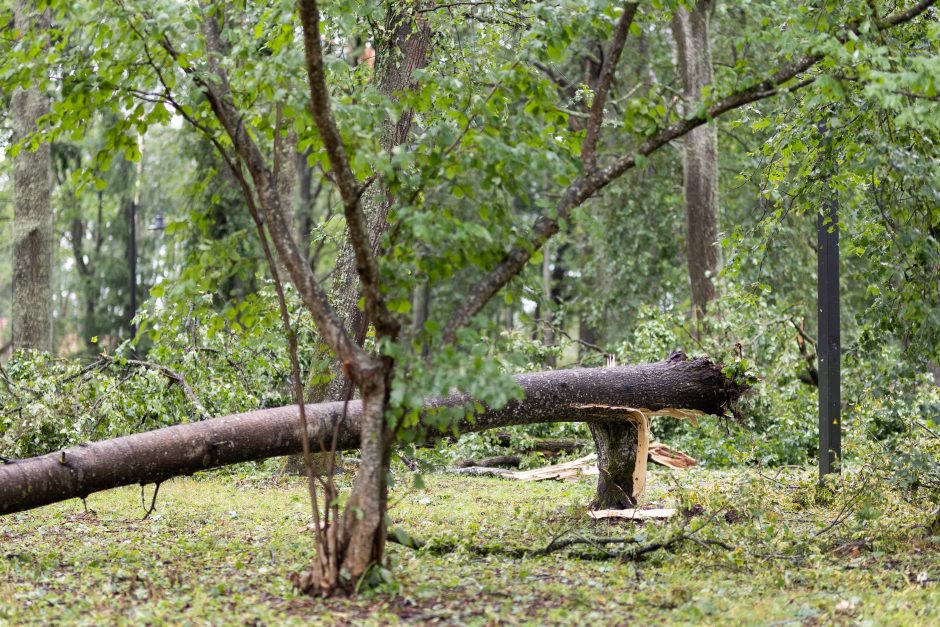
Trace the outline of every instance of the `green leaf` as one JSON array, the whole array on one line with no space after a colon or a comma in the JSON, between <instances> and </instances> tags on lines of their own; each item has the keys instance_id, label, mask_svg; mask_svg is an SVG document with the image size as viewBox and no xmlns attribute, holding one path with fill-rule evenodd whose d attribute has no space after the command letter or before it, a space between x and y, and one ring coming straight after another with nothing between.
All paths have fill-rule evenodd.
<instances>
[{"instance_id":1,"label":"green leaf","mask_svg":"<svg viewBox=\"0 0 940 627\"><path fill-rule=\"evenodd\" d=\"M407 314L411 311L412 306L409 299L392 299L388 301L388 309L394 313Z\"/></svg>"}]
</instances>

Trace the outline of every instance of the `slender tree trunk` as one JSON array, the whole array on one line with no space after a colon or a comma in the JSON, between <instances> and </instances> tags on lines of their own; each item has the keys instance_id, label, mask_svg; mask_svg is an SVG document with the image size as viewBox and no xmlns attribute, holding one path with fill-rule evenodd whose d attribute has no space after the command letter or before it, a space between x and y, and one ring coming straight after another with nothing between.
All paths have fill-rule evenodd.
<instances>
[{"instance_id":1,"label":"slender tree trunk","mask_svg":"<svg viewBox=\"0 0 940 627\"><path fill-rule=\"evenodd\" d=\"M137 201L133 192L125 210L125 218L128 230L127 234L126 257L129 281L128 290L129 298L126 316L127 320L129 338L133 340L136 335L136 324L134 320L137 312L138 273L137 266Z\"/></svg>"},{"instance_id":2,"label":"slender tree trunk","mask_svg":"<svg viewBox=\"0 0 940 627\"><path fill-rule=\"evenodd\" d=\"M718 193L718 148L716 123L710 123L691 130L684 139L683 155L685 207L686 211L688 262L693 308L697 318L705 314L708 302L717 297L714 278L720 268ZM691 12L682 7L677 8L673 21L673 30L676 46L677 63L683 86L685 113L696 111L702 99L702 90L713 83L713 76L709 40L709 20L716 0L699 0Z\"/></svg>"},{"instance_id":3,"label":"slender tree trunk","mask_svg":"<svg viewBox=\"0 0 940 627\"><path fill-rule=\"evenodd\" d=\"M425 66L431 31L426 20L407 11L392 11L386 22L386 32L393 34L378 46L375 78L382 94L393 98L398 93L410 88L414 71ZM346 328L361 346L364 341L368 324L358 306L360 294L354 251L348 239L339 253L331 290L331 300ZM362 200L368 220L373 250L377 250L380 239L385 230L390 200L380 186L370 186ZM310 402L336 401L345 399L353 393L352 384L345 378L340 362L334 358L330 363L331 379L325 383L310 383L307 396ZM389 123L383 128L381 142L383 149L389 152L408 139L414 114L408 109L395 124ZM291 473L303 473L302 459L296 456L288 460L286 470ZM329 349L321 342L315 355L321 360L329 354ZM325 456L321 455L315 460L318 467L326 468Z\"/></svg>"},{"instance_id":4,"label":"slender tree trunk","mask_svg":"<svg viewBox=\"0 0 940 627\"><path fill-rule=\"evenodd\" d=\"M417 337L425 331L425 325L429 318L431 297L430 280L425 277L414 290L413 301L413 307L414 315L411 332L413 337ZM422 342L422 357L427 357L429 346L426 342Z\"/></svg>"},{"instance_id":5,"label":"slender tree trunk","mask_svg":"<svg viewBox=\"0 0 940 627\"><path fill-rule=\"evenodd\" d=\"M82 333L87 352L92 353L96 350L97 345L91 341L95 333L95 313L97 301L98 287L94 269L90 260L86 261L86 256L84 251L85 225L80 216L72 219L70 230L70 237L73 254L79 278L79 289L84 306L84 312L82 322ZM74 192L69 192L68 198L72 210L77 212L78 199Z\"/></svg>"},{"instance_id":6,"label":"slender tree trunk","mask_svg":"<svg viewBox=\"0 0 940 627\"><path fill-rule=\"evenodd\" d=\"M295 205L294 198L298 183L297 136L292 128L281 137L280 127L283 123L280 104L276 112L278 130L274 140L273 157L274 164L272 169L275 179L274 183L280 200L280 208L287 224L292 225L296 224ZM279 263L279 275L285 277L289 276L283 263ZM304 250L305 257L308 253L309 248ZM288 124L292 121L288 120Z\"/></svg>"},{"instance_id":7,"label":"slender tree trunk","mask_svg":"<svg viewBox=\"0 0 940 627\"><path fill-rule=\"evenodd\" d=\"M551 247L547 244L543 249L542 278L543 289L542 300L540 304L541 315L536 317L541 319L543 330L542 343L549 348L555 346L555 332L553 324L554 305L552 297L553 293L553 286L551 264ZM557 364L554 355L548 355L545 360L546 366L553 368Z\"/></svg>"},{"instance_id":8,"label":"slender tree trunk","mask_svg":"<svg viewBox=\"0 0 940 627\"><path fill-rule=\"evenodd\" d=\"M401 9L390 12L385 25L385 32L390 33L388 40L379 43L376 52L376 79L380 93L392 98L412 87L414 71L426 65L431 32L429 23L420 15ZM367 324L358 308L359 294L357 271L352 246L347 242L340 252L332 289L332 298L338 314L355 337L364 337ZM380 239L386 228L391 200L380 186L369 187L363 199L363 206L369 221L370 238L373 249L377 251ZM384 150L391 152L393 148L408 140L413 120L413 112L407 109L396 123L386 123L382 131L381 143ZM334 378L323 391L323 397L315 400L338 400L344 397L347 386L338 363L332 365Z\"/></svg>"},{"instance_id":9,"label":"slender tree trunk","mask_svg":"<svg viewBox=\"0 0 940 627\"><path fill-rule=\"evenodd\" d=\"M53 254L53 210L51 202L52 180L50 144L42 141L34 150L24 147L14 159L13 174L14 215L13 222L13 273L12 340L14 349L34 349L53 352L53 301L52 278ZM49 103L38 87L15 90L10 101L14 142L23 141L38 130L37 119L49 113ZM31 3L25 0L18 0L14 3L15 17L15 29L20 32L49 29L48 14L36 13Z\"/></svg>"},{"instance_id":10,"label":"slender tree trunk","mask_svg":"<svg viewBox=\"0 0 940 627\"><path fill-rule=\"evenodd\" d=\"M313 169L308 165L307 154L298 153L296 166L298 177L299 194L297 216L297 241L300 242L303 254L309 264L311 260L311 240L314 221L313 211L315 202L320 193L321 187L313 188Z\"/></svg>"}]
</instances>

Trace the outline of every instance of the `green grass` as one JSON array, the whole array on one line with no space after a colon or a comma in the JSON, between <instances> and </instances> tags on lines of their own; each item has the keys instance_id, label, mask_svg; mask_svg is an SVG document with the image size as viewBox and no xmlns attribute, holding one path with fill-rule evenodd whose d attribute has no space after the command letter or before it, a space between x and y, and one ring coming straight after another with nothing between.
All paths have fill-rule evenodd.
<instances>
[{"instance_id":1,"label":"green grass","mask_svg":"<svg viewBox=\"0 0 940 627\"><path fill-rule=\"evenodd\" d=\"M79 500L0 518L0 624L286 624L493 623L851 624L940 625L940 539L925 532L927 503L906 503L883 486L864 484L861 470L833 491L817 489L810 469L769 478L747 471L651 472L647 502L705 511L691 518L680 516L667 524L591 523L584 516L593 488L592 481L527 483L443 475L427 475L423 491L402 484L392 492L394 522L430 544L421 552L390 545L394 582L352 598L315 599L295 594L287 578L312 560L312 537L298 530L309 521L304 484L298 480L273 482L216 474L165 483L154 516L143 522L139 488L125 488L91 496L87 503L95 512L86 515ZM539 557L512 557L500 549L541 548L560 532L637 537L642 543L706 524L697 537L727 543L733 550L687 542L670 552L658 551L639 563L594 559L596 551L586 546ZM816 536L843 512L845 520Z\"/></svg>"}]
</instances>

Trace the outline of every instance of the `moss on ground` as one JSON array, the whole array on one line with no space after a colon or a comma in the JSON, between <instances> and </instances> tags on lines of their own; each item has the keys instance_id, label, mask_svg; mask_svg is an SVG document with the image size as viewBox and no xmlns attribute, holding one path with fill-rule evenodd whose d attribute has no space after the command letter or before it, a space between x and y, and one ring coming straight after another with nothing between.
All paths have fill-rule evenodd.
<instances>
[{"instance_id":1,"label":"moss on ground","mask_svg":"<svg viewBox=\"0 0 940 627\"><path fill-rule=\"evenodd\" d=\"M79 500L0 518L0 624L348 624L440 623L477 625L503 623L848 624L940 625L940 539L925 531L927 503L904 502L885 487L867 484L860 469L829 491L817 488L810 468L767 477L752 471L652 472L647 500L651 504L680 507L685 513L666 524L594 523L584 517L593 481L521 483L498 479L428 475L423 490L404 485L394 489L392 517L395 524L430 543L422 552L391 545L393 581L354 598L312 599L293 592L287 576L312 560L312 538L300 529L309 521L304 484L298 480L272 481L218 474L169 481L162 486L155 514L143 522L139 488L125 488L91 496L87 515ZM695 537L712 542L686 542L670 551L657 551L638 563L599 558L598 550L586 544L545 556L512 557L512 549L543 548L556 536L624 536L644 543L701 527Z\"/></svg>"}]
</instances>

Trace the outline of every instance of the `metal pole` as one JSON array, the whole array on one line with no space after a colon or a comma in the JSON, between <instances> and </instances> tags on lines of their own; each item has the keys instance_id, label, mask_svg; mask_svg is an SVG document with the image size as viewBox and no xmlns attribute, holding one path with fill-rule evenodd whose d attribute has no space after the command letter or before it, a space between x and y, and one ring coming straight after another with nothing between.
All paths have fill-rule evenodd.
<instances>
[{"instance_id":1,"label":"metal pole","mask_svg":"<svg viewBox=\"0 0 940 627\"><path fill-rule=\"evenodd\" d=\"M137 270L137 253L136 222L137 204L136 200L132 200L129 209L129 256L128 263L130 278L130 339L136 339L137 326L134 321L137 311L137 287L138 283Z\"/></svg>"},{"instance_id":2,"label":"metal pole","mask_svg":"<svg viewBox=\"0 0 940 627\"><path fill-rule=\"evenodd\" d=\"M143 162L144 139L142 135L137 135L138 157L135 170L135 177L133 194L130 205L129 220L129 261L130 283L130 312L131 316L130 327L130 340L136 340L137 326L134 320L137 312L137 299L138 277L136 223L137 214L140 204Z\"/></svg>"},{"instance_id":3,"label":"metal pole","mask_svg":"<svg viewBox=\"0 0 940 627\"><path fill-rule=\"evenodd\" d=\"M838 471L841 458L841 356L839 278L839 243L838 202L833 191L827 190L830 195L817 217L818 241L818 342L817 347L819 382L819 465L820 481L827 474ZM823 121L818 127L828 145L828 127Z\"/></svg>"}]
</instances>

